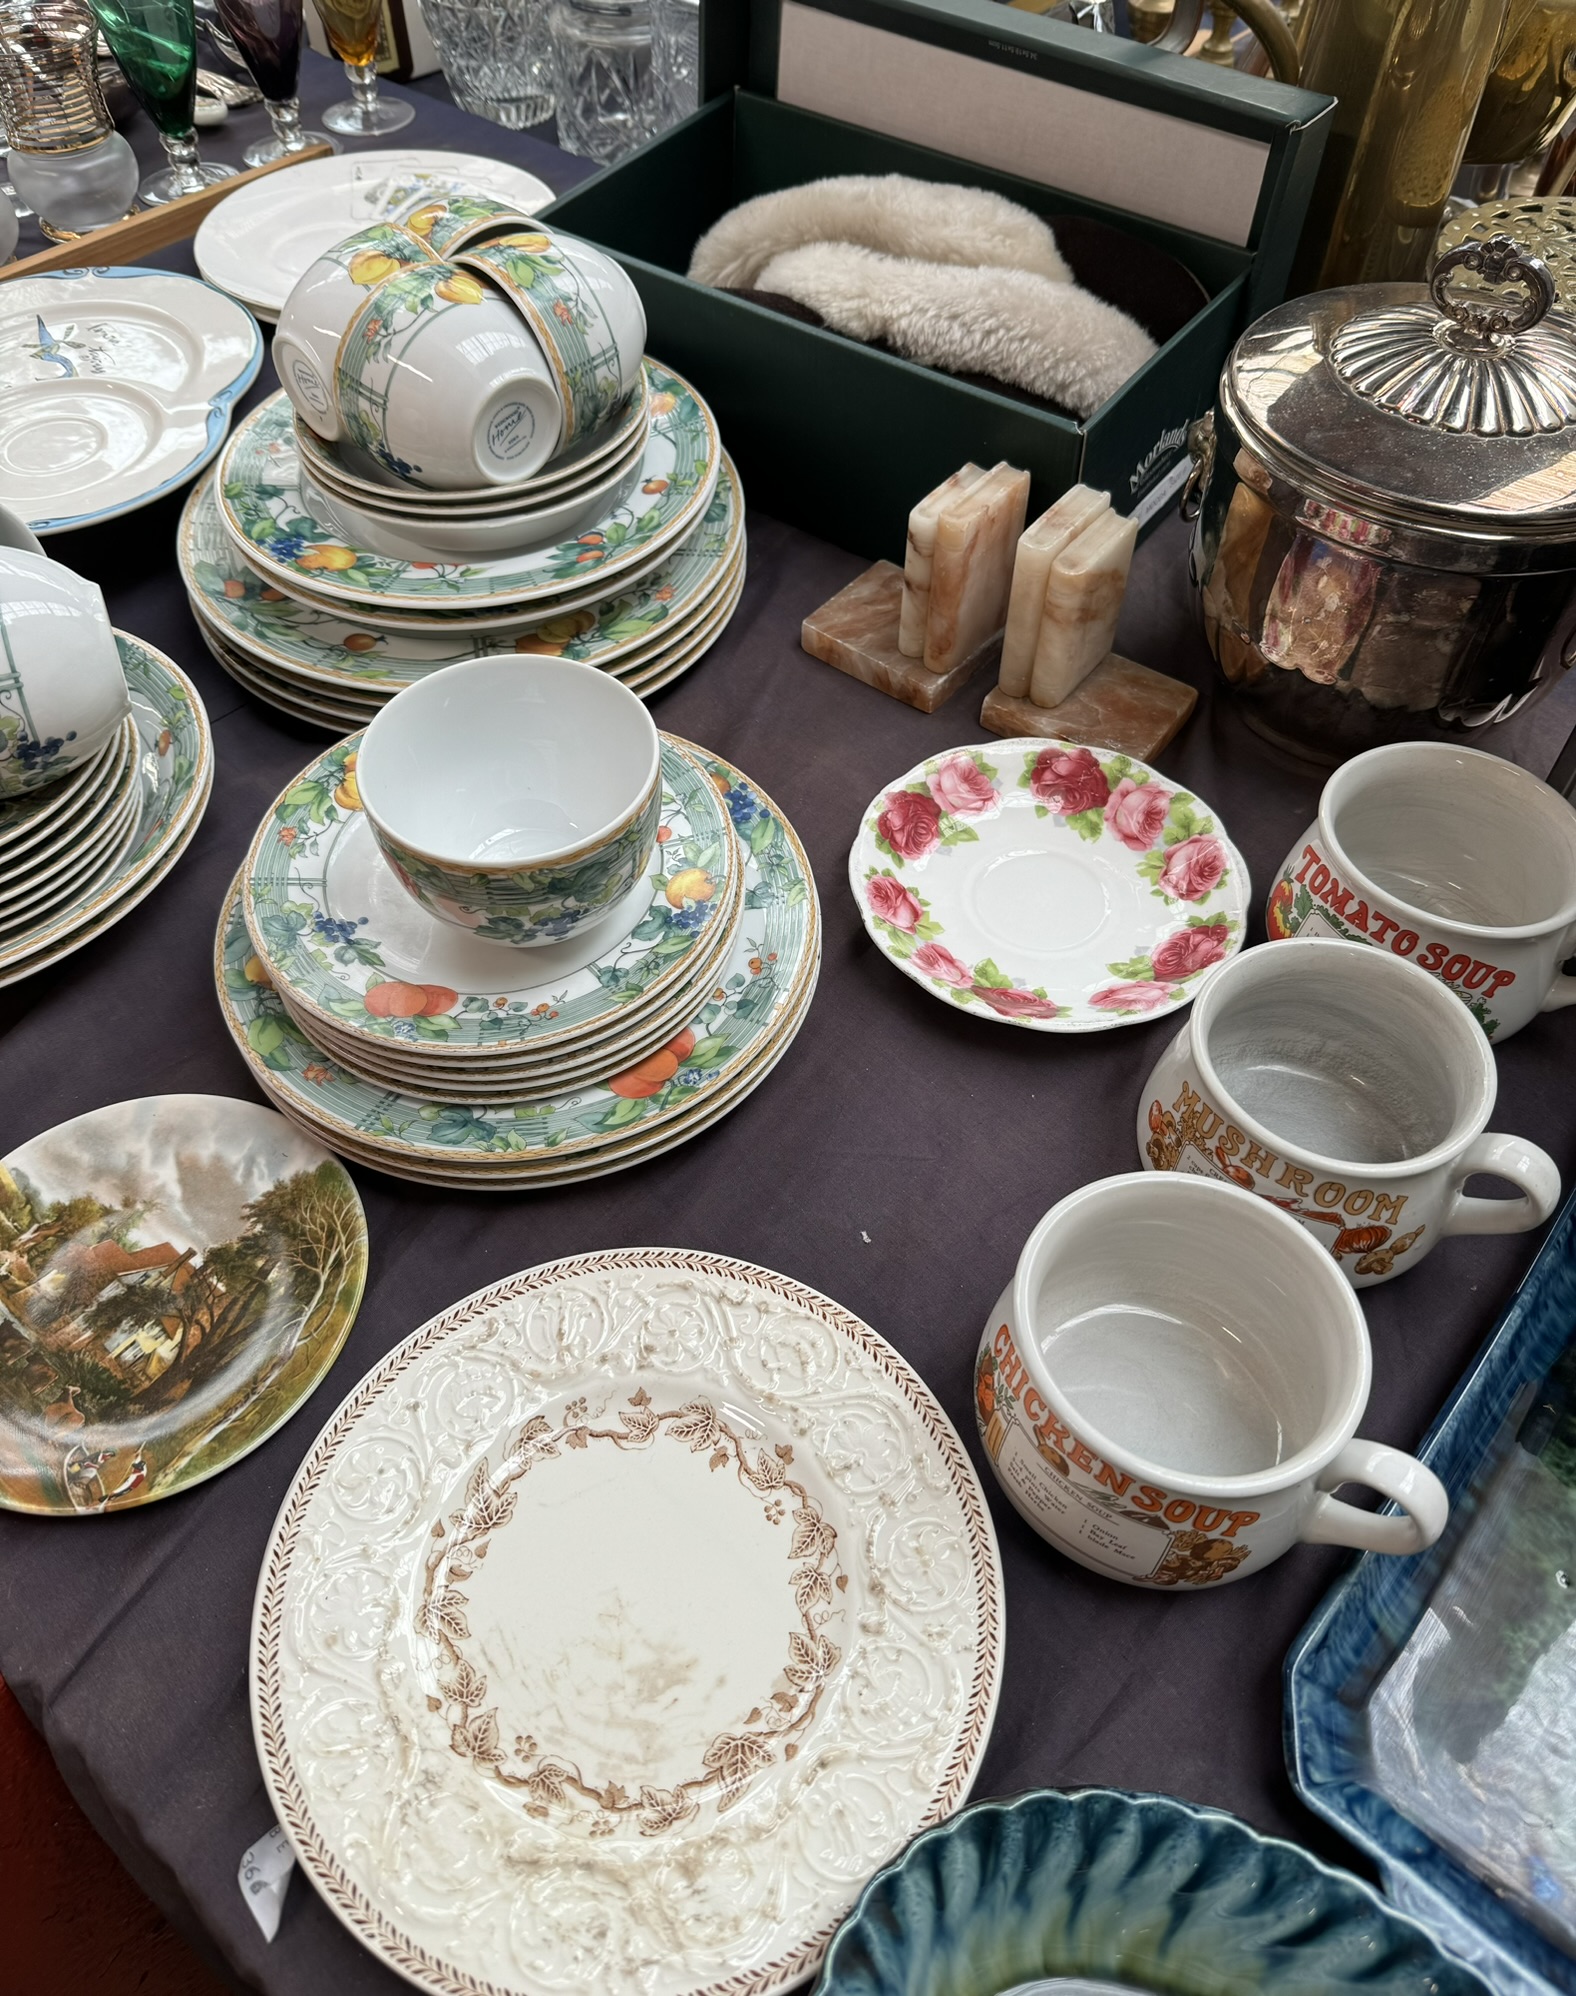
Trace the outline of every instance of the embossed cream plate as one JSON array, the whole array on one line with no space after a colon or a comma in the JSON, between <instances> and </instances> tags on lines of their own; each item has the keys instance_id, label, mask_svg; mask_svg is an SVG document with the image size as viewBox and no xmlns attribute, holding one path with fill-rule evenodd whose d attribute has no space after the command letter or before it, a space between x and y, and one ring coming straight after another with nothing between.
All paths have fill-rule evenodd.
<instances>
[{"instance_id":1,"label":"embossed cream plate","mask_svg":"<svg viewBox=\"0 0 1576 1996\"><path fill-rule=\"evenodd\" d=\"M253 1624L251 1691L257 1749L274 1806L306 1872L350 1931L409 1982L444 1996L769 1996L808 1977L869 1873L965 1799L987 1740L999 1685L1003 1635L1000 1560L976 1476L942 1408L906 1362L868 1327L817 1292L753 1265L680 1249L621 1249L532 1268L459 1303L398 1346L345 1401L308 1455L282 1508L263 1565Z\"/></svg>"}]
</instances>

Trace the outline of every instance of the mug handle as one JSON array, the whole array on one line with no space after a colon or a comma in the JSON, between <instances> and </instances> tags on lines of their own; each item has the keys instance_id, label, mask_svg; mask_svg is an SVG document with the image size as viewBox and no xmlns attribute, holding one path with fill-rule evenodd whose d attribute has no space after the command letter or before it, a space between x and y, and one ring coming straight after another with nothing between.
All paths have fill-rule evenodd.
<instances>
[{"instance_id":1,"label":"mug handle","mask_svg":"<svg viewBox=\"0 0 1576 1996\"><path fill-rule=\"evenodd\" d=\"M1431 1470L1406 1453L1378 1442L1357 1438L1345 1445L1319 1478L1320 1490L1299 1535L1304 1542L1333 1544L1398 1555L1412 1555L1432 1545L1439 1537L1449 1516L1449 1502L1446 1490ZM1377 1490L1403 1508L1403 1516L1380 1516L1324 1493L1346 1482L1358 1482Z\"/></svg>"},{"instance_id":2,"label":"mug handle","mask_svg":"<svg viewBox=\"0 0 1576 1996\"><path fill-rule=\"evenodd\" d=\"M1556 976L1548 992L1538 1008L1540 1012L1549 1012L1576 1004L1576 977L1560 971Z\"/></svg>"},{"instance_id":3,"label":"mug handle","mask_svg":"<svg viewBox=\"0 0 1576 1996\"><path fill-rule=\"evenodd\" d=\"M1492 1234L1524 1231L1541 1224L1557 1207L1561 1193L1560 1172L1551 1157L1538 1146L1512 1135L1490 1132L1479 1136L1464 1153L1457 1166L1455 1199L1439 1230L1440 1237L1465 1233ZM1477 1173L1498 1177L1518 1187L1520 1196L1509 1200L1487 1199L1466 1195L1459 1189L1467 1177Z\"/></svg>"}]
</instances>

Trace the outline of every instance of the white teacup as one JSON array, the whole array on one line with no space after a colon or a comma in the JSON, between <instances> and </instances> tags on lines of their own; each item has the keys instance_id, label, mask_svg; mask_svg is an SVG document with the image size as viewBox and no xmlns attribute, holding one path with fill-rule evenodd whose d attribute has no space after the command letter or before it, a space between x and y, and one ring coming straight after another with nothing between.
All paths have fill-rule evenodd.
<instances>
[{"instance_id":1,"label":"white teacup","mask_svg":"<svg viewBox=\"0 0 1576 1996\"><path fill-rule=\"evenodd\" d=\"M355 233L319 256L297 280L282 308L271 348L277 374L300 418L329 442L341 440L345 434L333 392L335 361L344 333L373 289L402 271L437 259L425 241L395 223L382 222Z\"/></svg>"},{"instance_id":2,"label":"white teacup","mask_svg":"<svg viewBox=\"0 0 1576 1996\"><path fill-rule=\"evenodd\" d=\"M1548 785L1502 758L1445 743L1406 743L1377 748L1351 759L1331 776L1321 797L1318 819L1295 844L1270 895L1265 917L1271 937L1336 936L1388 949L1442 980L1461 998L1491 1038L1502 1042L1539 1012L1576 1004L1576 980L1559 969L1576 945L1576 810Z\"/></svg>"},{"instance_id":3,"label":"white teacup","mask_svg":"<svg viewBox=\"0 0 1576 1996\"><path fill-rule=\"evenodd\" d=\"M1448 1517L1448 1496L1430 1470L1399 1450L1356 1437L1370 1391L1371 1351L1360 1305L1331 1262L1285 1214L1233 1186L1196 1178L1137 1174L1090 1183L1056 1205L1032 1232L979 1345L975 1405L985 1447L1008 1498L1039 1534L1080 1564L1130 1584L1188 1589L1250 1577L1300 1540L1411 1555L1436 1541ZM1364 1483L1399 1504L1404 1516L1377 1516L1327 1494L1344 1483Z\"/></svg>"},{"instance_id":4,"label":"white teacup","mask_svg":"<svg viewBox=\"0 0 1576 1996\"><path fill-rule=\"evenodd\" d=\"M531 477L557 450L565 421L555 372L537 339L512 304L473 271L437 261L399 274L373 289L345 331L335 363L334 393L345 436L407 484L451 490L507 486Z\"/></svg>"},{"instance_id":5,"label":"white teacup","mask_svg":"<svg viewBox=\"0 0 1576 1996\"><path fill-rule=\"evenodd\" d=\"M1254 948L1212 970L1198 990L1187 1022L1157 1063L1140 1099L1137 1128L1140 1155L1149 1169L1221 1178L1272 1201L1323 1243L1354 1287L1387 1280L1412 1267L1448 1234L1518 1232L1541 1224L1560 1201L1559 1169L1541 1148L1518 1137L1486 1132L1498 1085L1491 1044L1444 985L1393 955L1354 943L1322 939ZM1477 1174L1505 1179L1518 1190L1510 1200L1468 1197L1461 1188Z\"/></svg>"},{"instance_id":6,"label":"white teacup","mask_svg":"<svg viewBox=\"0 0 1576 1996\"><path fill-rule=\"evenodd\" d=\"M660 738L645 706L628 688L595 667L557 658L506 656L448 666L405 689L373 718L357 754L358 791L371 830L397 877L428 913L488 940L533 947L558 942L609 911L629 893L654 851L661 809Z\"/></svg>"},{"instance_id":7,"label":"white teacup","mask_svg":"<svg viewBox=\"0 0 1576 1996\"><path fill-rule=\"evenodd\" d=\"M129 694L114 634L99 586L43 554L0 547L0 621L3 625L4 655L0 660L0 799L13 798L56 781L103 750L130 711Z\"/></svg>"}]
</instances>

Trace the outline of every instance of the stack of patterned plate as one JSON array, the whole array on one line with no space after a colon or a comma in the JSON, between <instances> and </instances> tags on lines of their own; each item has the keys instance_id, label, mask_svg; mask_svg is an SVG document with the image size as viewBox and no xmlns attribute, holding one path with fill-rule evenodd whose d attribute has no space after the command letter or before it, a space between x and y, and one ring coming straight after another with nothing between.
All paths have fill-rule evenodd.
<instances>
[{"instance_id":1,"label":"stack of patterned plate","mask_svg":"<svg viewBox=\"0 0 1576 1996\"><path fill-rule=\"evenodd\" d=\"M0 986L17 981L69 955L118 921L151 892L183 852L202 817L211 785L213 761L206 716L195 689L169 658L134 639L115 633L131 699L131 715L96 758L46 787L0 805Z\"/></svg>"},{"instance_id":2,"label":"stack of patterned plate","mask_svg":"<svg viewBox=\"0 0 1576 1996\"><path fill-rule=\"evenodd\" d=\"M643 694L656 691L696 663L725 626L739 600L745 568L743 496L708 407L685 381L648 360L645 367L645 441L600 511L565 540L523 552L406 561L348 542L305 491L296 423L282 393L239 426L215 474L188 503L179 538L179 556L194 614L215 657L241 683L286 713L339 731L363 724L400 688L442 666L493 652L548 653L597 664Z\"/></svg>"},{"instance_id":3,"label":"stack of patterned plate","mask_svg":"<svg viewBox=\"0 0 1576 1996\"><path fill-rule=\"evenodd\" d=\"M663 736L661 829L650 869L625 900L587 935L528 950L486 941L428 916L388 870L361 809L354 775L359 736L328 749L287 788L266 816L228 898L217 937L216 977L227 1023L260 1085L282 1111L344 1156L420 1182L509 1190L588 1179L670 1150L719 1119L765 1076L791 1043L811 1000L821 956L819 913L808 862L792 829L760 788L705 750Z\"/></svg>"}]
</instances>

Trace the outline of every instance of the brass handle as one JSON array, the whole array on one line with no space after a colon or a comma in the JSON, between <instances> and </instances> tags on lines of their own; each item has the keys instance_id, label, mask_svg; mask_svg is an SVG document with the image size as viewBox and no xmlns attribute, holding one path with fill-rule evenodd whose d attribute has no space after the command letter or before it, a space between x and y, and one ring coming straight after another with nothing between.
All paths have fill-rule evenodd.
<instances>
[{"instance_id":1,"label":"brass handle","mask_svg":"<svg viewBox=\"0 0 1576 1996\"><path fill-rule=\"evenodd\" d=\"M1264 48L1275 80L1295 86L1300 81L1300 59L1293 34L1272 0L1230 0L1230 5ZM1205 0L1177 0L1168 29L1149 46L1184 55L1199 31Z\"/></svg>"}]
</instances>

